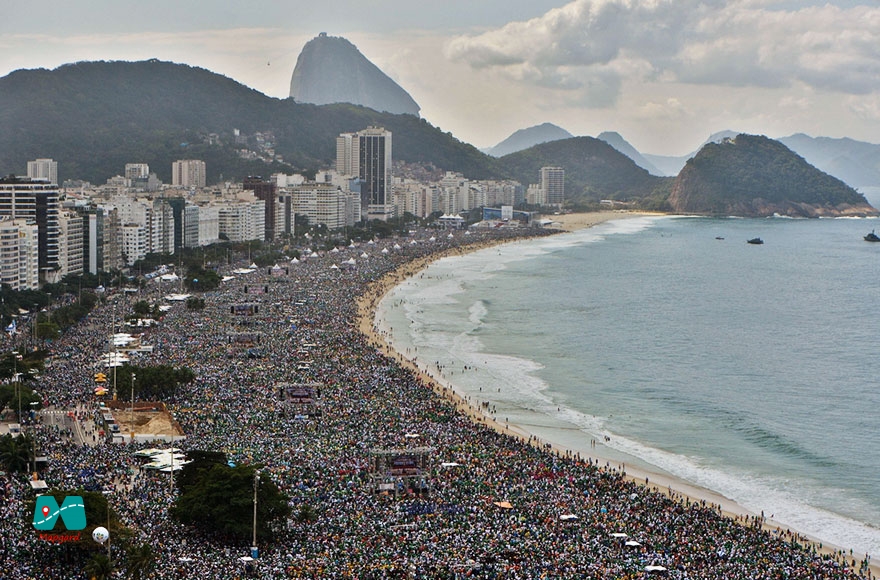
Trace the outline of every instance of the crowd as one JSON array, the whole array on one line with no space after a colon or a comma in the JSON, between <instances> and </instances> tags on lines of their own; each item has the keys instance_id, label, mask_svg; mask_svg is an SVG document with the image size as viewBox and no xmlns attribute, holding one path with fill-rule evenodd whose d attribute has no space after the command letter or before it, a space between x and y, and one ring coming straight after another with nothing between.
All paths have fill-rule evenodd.
<instances>
[{"instance_id":1,"label":"crowd","mask_svg":"<svg viewBox=\"0 0 880 580\"><path fill-rule=\"evenodd\" d=\"M261 577L265 578L646 578L658 574L677 579L851 579L871 577L859 557L840 552L828 554L791 533L764 529L761 518L731 519L720 514L718 507L635 484L613 468L576 456L555 453L527 438L506 436L459 413L453 400L439 396L430 383L388 355L358 329L357 301L378 279L415 261L478 243L494 243L524 235L510 230L451 235L421 231L408 238L359 244L280 265L287 271L275 277L265 267L224 282L220 290L205 293L205 310L190 310L176 301L157 327L145 331L142 342L155 346L152 352L135 355L135 365L166 364L191 367L197 378L166 402L187 435L177 448L223 451L234 464L256 462L289 498L294 515L306 505L318 516L313 520L288 519L260 549L256 562L244 567L249 545L195 532L167 517L176 492L168 474L142 471L132 453L148 444L115 444L90 439L97 426L85 416L86 445L66 430L40 423L31 427L48 462L40 476L52 487L102 489L136 543L150 543L156 555L153 579ZM26 501L34 495L24 475L0 474L0 580L82 578L82 560L72 547L40 541L31 525ZM95 405L92 376L107 345L111 319L119 319L134 298L116 294L58 341L46 345L51 355L37 389L55 409ZM412 447L416 443L432 450L429 494L379 492L369 472L372 450ZM302 416L279 397L277 385L294 383L319 383L321 416ZM230 304L256 301L261 307L254 316L233 316ZM230 338L242 332L259 336L258 353ZM172 290L156 282L145 291L150 300ZM124 571L126 559L111 537L111 553ZM266 294L245 294L245 285L269 288ZM356 265L332 268L352 257Z\"/></svg>"}]
</instances>

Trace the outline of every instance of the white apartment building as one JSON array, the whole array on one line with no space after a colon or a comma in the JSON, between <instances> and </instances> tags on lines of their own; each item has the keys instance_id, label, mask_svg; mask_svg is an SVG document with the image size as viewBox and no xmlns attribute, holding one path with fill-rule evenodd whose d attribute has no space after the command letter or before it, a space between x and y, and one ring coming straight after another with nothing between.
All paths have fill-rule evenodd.
<instances>
[{"instance_id":1,"label":"white apartment building","mask_svg":"<svg viewBox=\"0 0 880 580\"><path fill-rule=\"evenodd\" d=\"M149 176L149 165L145 163L129 163L125 165L124 177L130 185L133 181L140 179L147 179Z\"/></svg>"},{"instance_id":2,"label":"white apartment building","mask_svg":"<svg viewBox=\"0 0 880 580\"><path fill-rule=\"evenodd\" d=\"M138 260L145 258L147 253L147 231L144 225L136 223L125 223L121 229L121 248L125 261L126 265L132 265Z\"/></svg>"},{"instance_id":3,"label":"white apartment building","mask_svg":"<svg viewBox=\"0 0 880 580\"><path fill-rule=\"evenodd\" d=\"M172 185L190 188L201 188L206 186L206 165L204 161L198 160L179 160L172 163Z\"/></svg>"},{"instance_id":4,"label":"white apartment building","mask_svg":"<svg viewBox=\"0 0 880 580\"><path fill-rule=\"evenodd\" d=\"M84 251L83 247L84 231L84 223L83 216L71 211L62 211L59 216L59 269L56 277L60 279L69 274L82 274L84 269Z\"/></svg>"},{"instance_id":5,"label":"white apartment building","mask_svg":"<svg viewBox=\"0 0 880 580\"><path fill-rule=\"evenodd\" d=\"M311 182L295 187L290 191L292 211L297 215L306 215L310 225L324 224L329 230L334 230L352 226L360 219L361 209L359 196L330 183L317 183Z\"/></svg>"},{"instance_id":6,"label":"white apartment building","mask_svg":"<svg viewBox=\"0 0 880 580\"><path fill-rule=\"evenodd\" d=\"M265 241L265 202L250 195L251 200L245 199L231 200L217 203L219 236L225 235L228 240L236 242L257 240Z\"/></svg>"},{"instance_id":7,"label":"white apartment building","mask_svg":"<svg viewBox=\"0 0 880 580\"><path fill-rule=\"evenodd\" d=\"M560 167L545 166L540 169L540 184L545 193L545 204L559 206L561 207L564 201L564 169Z\"/></svg>"},{"instance_id":8,"label":"white apartment building","mask_svg":"<svg viewBox=\"0 0 880 580\"><path fill-rule=\"evenodd\" d=\"M38 228L36 223L23 219L14 219L8 216L0 216L0 284L8 284L13 290L38 289L40 284L38 258Z\"/></svg>"},{"instance_id":9,"label":"white apartment building","mask_svg":"<svg viewBox=\"0 0 880 580\"><path fill-rule=\"evenodd\" d=\"M51 184L58 184L58 172L57 174L58 163L51 159L39 159L27 162L27 176L34 180L46 181Z\"/></svg>"}]
</instances>

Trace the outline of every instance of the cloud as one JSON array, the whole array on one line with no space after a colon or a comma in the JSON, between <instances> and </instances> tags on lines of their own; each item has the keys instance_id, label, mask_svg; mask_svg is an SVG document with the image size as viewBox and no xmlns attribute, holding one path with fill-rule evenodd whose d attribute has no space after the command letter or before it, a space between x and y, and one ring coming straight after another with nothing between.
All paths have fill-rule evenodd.
<instances>
[{"instance_id":1,"label":"cloud","mask_svg":"<svg viewBox=\"0 0 880 580\"><path fill-rule=\"evenodd\" d=\"M848 94L868 94L880 86L880 7L876 4L839 6L831 5L791 7L795 3L754 0L576 0L535 19L513 23L477 35L456 37L445 45L446 58L467 64L474 69L494 69L520 82L588 95L593 87L602 85L603 102L613 103L617 95L608 100L608 91L620 90L622 78L654 82L738 87L783 88L796 84Z\"/></svg>"}]
</instances>

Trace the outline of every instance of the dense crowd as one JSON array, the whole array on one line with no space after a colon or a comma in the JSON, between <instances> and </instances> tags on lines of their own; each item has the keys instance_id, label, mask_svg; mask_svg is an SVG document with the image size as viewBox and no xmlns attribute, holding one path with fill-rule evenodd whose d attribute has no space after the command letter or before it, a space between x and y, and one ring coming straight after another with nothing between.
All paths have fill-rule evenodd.
<instances>
[{"instance_id":1,"label":"dense crowd","mask_svg":"<svg viewBox=\"0 0 880 580\"><path fill-rule=\"evenodd\" d=\"M111 319L118 319L134 299L159 300L174 289L155 281L139 296L111 295L86 321L46 347L52 353L37 388L54 409L78 408L80 439L70 429L43 422L31 427L48 462L40 476L53 488L89 487L103 490L136 542L150 543L157 557L151 578L228 578L250 575L260 578L645 578L660 573L678 579L850 579L870 577L859 557L840 552L826 555L792 533L765 529L760 518L725 518L716 506L634 484L612 467L549 450L531 440L503 435L460 414L451 400L438 395L427 382L384 353L358 330L356 301L382 277L409 262L477 243L491 243L522 236L521 232L502 230L470 234L421 231L408 238L358 244L285 264L279 277L262 268L224 282L220 290L205 293L205 310L189 310L179 301L142 339L155 350L135 355L135 365L166 364L191 367L197 378L166 402L187 435L179 448L223 451L234 464L256 462L289 497L293 513L309 505L318 517L310 522L291 517L260 550L258 560L245 570L248 545L189 530L167 516L176 492L168 474L140 470L132 452L154 444L111 444L96 434L92 377L106 348ZM0 475L0 580L81 578L83 560L68 546L51 544L37 538L26 503L34 494L23 475ZM429 493L379 492L370 472L371 450L411 447L417 434L417 445L432 449ZM294 383L319 383L321 416L305 416L291 410L278 394L277 385ZM258 302L260 312L250 317L232 315L231 303ZM231 338L244 332L259 336L258 348L238 344ZM269 288L264 295L245 294L245 285ZM124 570L125 558L117 546L113 556Z\"/></svg>"}]
</instances>

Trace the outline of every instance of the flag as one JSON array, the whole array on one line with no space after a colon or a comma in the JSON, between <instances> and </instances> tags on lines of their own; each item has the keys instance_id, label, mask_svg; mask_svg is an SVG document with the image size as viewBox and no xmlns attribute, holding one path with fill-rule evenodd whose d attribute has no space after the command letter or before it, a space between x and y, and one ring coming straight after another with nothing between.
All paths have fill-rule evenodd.
<instances>
[{"instance_id":1,"label":"flag","mask_svg":"<svg viewBox=\"0 0 880 580\"><path fill-rule=\"evenodd\" d=\"M5 329L6 332L12 334L16 333L17 326L16 325L16 321L17 320L13 319L10 325L8 325Z\"/></svg>"}]
</instances>

